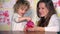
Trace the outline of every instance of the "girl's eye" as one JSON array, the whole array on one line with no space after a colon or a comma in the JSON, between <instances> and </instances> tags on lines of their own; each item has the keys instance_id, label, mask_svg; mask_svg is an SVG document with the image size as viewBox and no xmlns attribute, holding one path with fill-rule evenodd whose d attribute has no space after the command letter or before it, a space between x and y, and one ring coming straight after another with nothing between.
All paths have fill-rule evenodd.
<instances>
[{"instance_id":1,"label":"girl's eye","mask_svg":"<svg viewBox=\"0 0 60 34\"><path fill-rule=\"evenodd\" d=\"M27 11L29 9L24 10Z\"/></svg>"},{"instance_id":2,"label":"girl's eye","mask_svg":"<svg viewBox=\"0 0 60 34\"><path fill-rule=\"evenodd\" d=\"M22 7L21 10L24 10Z\"/></svg>"}]
</instances>

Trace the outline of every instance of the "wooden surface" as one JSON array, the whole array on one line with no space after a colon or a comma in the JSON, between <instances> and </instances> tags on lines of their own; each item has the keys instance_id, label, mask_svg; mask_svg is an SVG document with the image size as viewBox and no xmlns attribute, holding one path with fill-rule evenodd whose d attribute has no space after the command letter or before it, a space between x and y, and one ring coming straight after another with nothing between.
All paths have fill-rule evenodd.
<instances>
[{"instance_id":1,"label":"wooden surface","mask_svg":"<svg viewBox=\"0 0 60 34\"><path fill-rule=\"evenodd\" d=\"M58 34L55 32L28 32L16 31L0 31L0 34Z\"/></svg>"}]
</instances>

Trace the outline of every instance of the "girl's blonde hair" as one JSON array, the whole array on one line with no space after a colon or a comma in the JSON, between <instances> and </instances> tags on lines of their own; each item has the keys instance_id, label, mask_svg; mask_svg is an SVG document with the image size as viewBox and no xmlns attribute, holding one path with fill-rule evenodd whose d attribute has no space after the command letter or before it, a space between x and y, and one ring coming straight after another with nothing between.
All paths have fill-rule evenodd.
<instances>
[{"instance_id":1,"label":"girl's blonde hair","mask_svg":"<svg viewBox=\"0 0 60 34\"><path fill-rule=\"evenodd\" d=\"M16 9L18 9L22 6L27 6L27 11L30 7L30 3L28 1L24 0L25 1L20 0L18 1L17 1L13 8L14 8L14 12L15 12L19 11Z\"/></svg>"}]
</instances>

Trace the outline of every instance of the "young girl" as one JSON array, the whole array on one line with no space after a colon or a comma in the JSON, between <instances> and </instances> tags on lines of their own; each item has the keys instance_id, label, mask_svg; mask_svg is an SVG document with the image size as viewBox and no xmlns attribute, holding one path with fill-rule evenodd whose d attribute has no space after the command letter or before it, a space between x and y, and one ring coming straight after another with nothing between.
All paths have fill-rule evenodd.
<instances>
[{"instance_id":1,"label":"young girl","mask_svg":"<svg viewBox=\"0 0 60 34\"><path fill-rule=\"evenodd\" d=\"M30 21L32 19L29 17L24 17L24 15L26 12L30 7L30 5L28 1L22 0L24 1L21 0L19 2L18 0L14 6L14 10L15 12L13 17L12 28L13 31L23 31L24 29L24 27L27 22L23 22L26 21Z\"/></svg>"}]
</instances>

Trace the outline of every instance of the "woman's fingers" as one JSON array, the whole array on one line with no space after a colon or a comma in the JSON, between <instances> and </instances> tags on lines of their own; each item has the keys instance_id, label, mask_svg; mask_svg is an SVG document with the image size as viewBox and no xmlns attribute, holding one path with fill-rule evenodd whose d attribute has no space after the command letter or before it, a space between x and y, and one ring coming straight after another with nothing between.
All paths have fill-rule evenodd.
<instances>
[{"instance_id":1,"label":"woman's fingers","mask_svg":"<svg viewBox=\"0 0 60 34\"><path fill-rule=\"evenodd\" d=\"M28 28L28 31L35 31L34 28Z\"/></svg>"}]
</instances>

